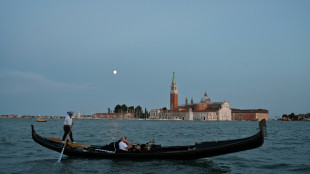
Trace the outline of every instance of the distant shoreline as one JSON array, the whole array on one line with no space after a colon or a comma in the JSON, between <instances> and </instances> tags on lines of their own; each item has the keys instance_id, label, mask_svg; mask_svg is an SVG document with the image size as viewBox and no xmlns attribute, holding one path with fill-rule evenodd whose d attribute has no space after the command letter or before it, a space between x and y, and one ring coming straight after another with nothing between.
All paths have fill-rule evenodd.
<instances>
[{"instance_id":1,"label":"distant shoreline","mask_svg":"<svg viewBox=\"0 0 310 174\"><path fill-rule=\"evenodd\" d=\"M49 119L61 119L66 117L64 116L38 116L22 115L0 115L0 118L7 118L22 119L36 119L40 118Z\"/></svg>"},{"instance_id":2,"label":"distant shoreline","mask_svg":"<svg viewBox=\"0 0 310 174\"><path fill-rule=\"evenodd\" d=\"M63 119L66 117L64 116L38 116L22 115L0 115L0 120L1 118L6 119L4 118L9 119ZM124 118L107 119L105 118L97 118L90 115L86 115L88 116L81 116L79 117L73 116L73 119L84 120L143 120L145 119L140 119L132 118L134 119Z\"/></svg>"},{"instance_id":3,"label":"distant shoreline","mask_svg":"<svg viewBox=\"0 0 310 174\"><path fill-rule=\"evenodd\" d=\"M171 121L169 120L176 121L184 121L182 120L177 120L179 119L174 120L170 119L150 119L126 118L98 118L94 117L91 115L88 115L84 116L78 116L80 117L75 116L72 118L79 120L152 120L167 121ZM4 119L63 119L66 117L64 116L39 116L21 115L0 115L0 120L1 118ZM289 122L293 120L271 119L270 119L270 120L275 121L282 121ZM307 120L295 120L298 121L310 121L310 120L305 119ZM257 121L255 120L240 120L243 121ZM239 120L230 120L233 121L241 121ZM294 120L293 122L295 122Z\"/></svg>"}]
</instances>

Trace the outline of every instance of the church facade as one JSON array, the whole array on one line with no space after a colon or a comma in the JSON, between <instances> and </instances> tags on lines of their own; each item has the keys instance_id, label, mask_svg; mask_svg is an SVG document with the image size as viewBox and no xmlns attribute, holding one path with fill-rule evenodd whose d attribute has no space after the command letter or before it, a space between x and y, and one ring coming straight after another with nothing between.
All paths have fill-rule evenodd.
<instances>
[{"instance_id":1,"label":"church facade","mask_svg":"<svg viewBox=\"0 0 310 174\"><path fill-rule=\"evenodd\" d=\"M178 105L178 89L175 77L175 72L173 75L172 82L170 88L170 110L166 109L151 109L149 119L170 120L188 120L211 121L226 121L239 120L243 120L243 116L245 115L252 120L260 120L264 118L268 118L268 110L261 110L263 109L255 110L250 110L230 109L230 103L226 100L222 102L212 102L205 91L204 95L198 103L194 103L193 98L191 98L190 104L187 97L184 105ZM251 117L248 116L251 111ZM255 116L253 118L253 112ZM256 119L256 114L258 116ZM259 111L259 114L256 113Z\"/></svg>"}]
</instances>

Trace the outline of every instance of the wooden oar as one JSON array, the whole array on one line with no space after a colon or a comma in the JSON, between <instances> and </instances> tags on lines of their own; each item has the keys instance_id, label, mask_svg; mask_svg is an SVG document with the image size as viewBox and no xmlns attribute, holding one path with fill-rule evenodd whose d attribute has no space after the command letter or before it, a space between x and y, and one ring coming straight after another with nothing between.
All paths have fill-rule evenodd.
<instances>
[{"instance_id":1,"label":"wooden oar","mask_svg":"<svg viewBox=\"0 0 310 174\"><path fill-rule=\"evenodd\" d=\"M70 130L66 137L64 146L58 159L57 162L60 163L63 155L63 153L68 141L67 140L71 132L71 130Z\"/></svg>"}]
</instances>

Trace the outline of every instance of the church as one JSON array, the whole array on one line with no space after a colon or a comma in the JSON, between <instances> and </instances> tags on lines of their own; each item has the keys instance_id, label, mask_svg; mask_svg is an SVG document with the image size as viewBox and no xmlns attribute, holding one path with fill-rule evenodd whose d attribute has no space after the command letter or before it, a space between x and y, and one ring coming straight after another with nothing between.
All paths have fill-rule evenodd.
<instances>
[{"instance_id":1,"label":"church","mask_svg":"<svg viewBox=\"0 0 310 174\"><path fill-rule=\"evenodd\" d=\"M190 103L188 103L188 98L185 99L185 105L178 105L178 89L175 78L175 74L173 71L173 75L172 82L170 88L170 110L166 109L153 109L150 111L150 115L149 119L170 120L188 120L211 121L221 121L244 120L260 120L264 118L268 121L268 110L260 109L251 109L247 110L233 109L230 108L230 103L226 100L222 102L212 102L205 91L204 95L198 103L194 103L193 99L192 97Z\"/></svg>"}]
</instances>

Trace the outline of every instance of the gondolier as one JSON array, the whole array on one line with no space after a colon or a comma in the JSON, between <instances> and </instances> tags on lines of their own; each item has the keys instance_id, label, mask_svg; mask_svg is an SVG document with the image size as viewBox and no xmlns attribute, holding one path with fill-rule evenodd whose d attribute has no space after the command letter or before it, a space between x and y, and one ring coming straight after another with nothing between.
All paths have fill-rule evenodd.
<instances>
[{"instance_id":1,"label":"gondolier","mask_svg":"<svg viewBox=\"0 0 310 174\"><path fill-rule=\"evenodd\" d=\"M68 114L65 118L64 125L63 130L64 128L64 134L62 140L63 141L65 141L66 138L68 134L69 134L71 141L71 142L75 143L74 142L72 131L73 121L72 117L74 112L72 111L68 111L67 114Z\"/></svg>"}]
</instances>

